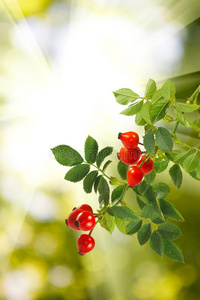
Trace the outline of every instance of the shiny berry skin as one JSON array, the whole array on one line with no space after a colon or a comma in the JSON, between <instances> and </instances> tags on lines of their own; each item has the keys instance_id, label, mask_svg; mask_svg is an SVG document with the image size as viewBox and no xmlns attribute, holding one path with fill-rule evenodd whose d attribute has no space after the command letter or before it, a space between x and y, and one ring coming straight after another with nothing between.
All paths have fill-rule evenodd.
<instances>
[{"instance_id":1,"label":"shiny berry skin","mask_svg":"<svg viewBox=\"0 0 200 300\"><path fill-rule=\"evenodd\" d=\"M127 172L127 176L128 186L132 188L137 185L141 183L144 177L144 173L143 172L140 168L136 166L133 166L129 168Z\"/></svg>"},{"instance_id":2,"label":"shiny berry skin","mask_svg":"<svg viewBox=\"0 0 200 300\"><path fill-rule=\"evenodd\" d=\"M136 164L140 158L142 153L141 152L139 147L135 147L137 148L131 150L126 148L127 147L122 147L120 150L119 154L118 152L118 157L124 164L131 165Z\"/></svg>"},{"instance_id":3,"label":"shiny berry skin","mask_svg":"<svg viewBox=\"0 0 200 300\"><path fill-rule=\"evenodd\" d=\"M152 159L148 158L142 165L141 167L140 167L143 172L144 174L148 174L149 173L153 170L154 166L154 163ZM147 156L143 155L139 161L137 162L136 166L138 166L139 168L139 166L145 158Z\"/></svg>"},{"instance_id":4,"label":"shiny berry skin","mask_svg":"<svg viewBox=\"0 0 200 300\"><path fill-rule=\"evenodd\" d=\"M95 225L95 218L92 213L85 211L81 211L83 212L79 214L75 222L74 221L74 225L78 228L79 228L84 231L87 231L92 229Z\"/></svg>"},{"instance_id":5,"label":"shiny berry skin","mask_svg":"<svg viewBox=\"0 0 200 300\"><path fill-rule=\"evenodd\" d=\"M74 230L80 230L80 228L77 228L74 224L74 223L76 220L79 214L83 212L83 210L81 209L74 209L69 215L68 219L65 220L66 224L66 225Z\"/></svg>"},{"instance_id":6,"label":"shiny berry skin","mask_svg":"<svg viewBox=\"0 0 200 300\"><path fill-rule=\"evenodd\" d=\"M93 213L93 210L90 205L84 204L80 206L79 205L78 209L83 209L81 210L87 211L91 213Z\"/></svg>"},{"instance_id":7,"label":"shiny berry skin","mask_svg":"<svg viewBox=\"0 0 200 300\"><path fill-rule=\"evenodd\" d=\"M120 133L119 132L118 137L126 148L129 149L133 149L137 147L139 143L139 137L137 133L136 132L128 131L130 132Z\"/></svg>"},{"instance_id":8,"label":"shiny berry skin","mask_svg":"<svg viewBox=\"0 0 200 300\"><path fill-rule=\"evenodd\" d=\"M95 244L95 240L91 236L86 234L82 234L77 240L78 252L80 255L83 255L89 252L94 248Z\"/></svg>"}]
</instances>

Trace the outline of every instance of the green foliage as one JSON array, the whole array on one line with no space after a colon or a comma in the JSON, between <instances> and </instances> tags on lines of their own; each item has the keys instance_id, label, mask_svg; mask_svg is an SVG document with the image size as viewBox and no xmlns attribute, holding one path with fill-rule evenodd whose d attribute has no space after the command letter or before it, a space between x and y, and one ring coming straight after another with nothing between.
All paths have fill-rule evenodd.
<instances>
[{"instance_id":1,"label":"green foliage","mask_svg":"<svg viewBox=\"0 0 200 300\"><path fill-rule=\"evenodd\" d=\"M163 253L163 243L162 238L159 232L157 230L153 232L150 239L150 248L157 254L162 257Z\"/></svg>"},{"instance_id":2,"label":"green foliage","mask_svg":"<svg viewBox=\"0 0 200 300\"><path fill-rule=\"evenodd\" d=\"M183 217L182 216L178 211L172 204L172 203L169 202L164 199L160 199L160 207L163 214L166 220L167 218L177 221L184 221Z\"/></svg>"},{"instance_id":3,"label":"green foliage","mask_svg":"<svg viewBox=\"0 0 200 300\"><path fill-rule=\"evenodd\" d=\"M179 165L177 164L175 164L170 168L169 173L176 188L179 189L182 183L182 172Z\"/></svg>"},{"instance_id":4,"label":"green foliage","mask_svg":"<svg viewBox=\"0 0 200 300\"><path fill-rule=\"evenodd\" d=\"M147 152L148 153L152 155L154 155L155 151L155 144L154 135L152 129L152 128L145 134L144 139L144 146Z\"/></svg>"},{"instance_id":5,"label":"green foliage","mask_svg":"<svg viewBox=\"0 0 200 300\"><path fill-rule=\"evenodd\" d=\"M169 222L165 223L164 223L160 225L159 224L158 231L163 239L171 240L175 240L181 235L181 231L180 230L175 224Z\"/></svg>"},{"instance_id":6,"label":"green foliage","mask_svg":"<svg viewBox=\"0 0 200 300\"><path fill-rule=\"evenodd\" d=\"M94 139L90 136L88 136L87 140L86 138L85 147L85 158L88 163L94 163L96 160L96 158L98 150L98 145L95 139Z\"/></svg>"},{"instance_id":7,"label":"green foliage","mask_svg":"<svg viewBox=\"0 0 200 300\"><path fill-rule=\"evenodd\" d=\"M73 166L81 164L83 161L83 159L79 153L74 149L69 146L65 145L61 145L51 149L58 163L65 166Z\"/></svg>"},{"instance_id":8,"label":"green foliage","mask_svg":"<svg viewBox=\"0 0 200 300\"><path fill-rule=\"evenodd\" d=\"M133 92L132 90L123 88L121 89L120 89L114 92L113 93L115 97L117 102L120 104L125 105L129 103L129 102L133 102L140 97L139 96L139 95Z\"/></svg>"},{"instance_id":9,"label":"green foliage","mask_svg":"<svg viewBox=\"0 0 200 300\"><path fill-rule=\"evenodd\" d=\"M104 205L108 205L109 201L110 193L110 189L108 184L105 178L102 176L99 183L98 187L99 197L99 204L101 205L106 204Z\"/></svg>"},{"instance_id":10,"label":"green foliage","mask_svg":"<svg viewBox=\"0 0 200 300\"><path fill-rule=\"evenodd\" d=\"M114 207L107 209L108 213L112 214L118 218L125 221L134 221L139 219L137 214L131 209L127 207L123 206L114 206Z\"/></svg>"},{"instance_id":11,"label":"green foliage","mask_svg":"<svg viewBox=\"0 0 200 300\"><path fill-rule=\"evenodd\" d=\"M163 240L163 251L166 256L175 261L182 263L184 263L184 260L183 255L180 249L172 242L168 240Z\"/></svg>"},{"instance_id":12,"label":"green foliage","mask_svg":"<svg viewBox=\"0 0 200 300\"><path fill-rule=\"evenodd\" d=\"M114 217L110 215L107 212L100 220L100 222L101 226L107 230L108 232L112 234L113 231L115 227L115 222Z\"/></svg>"},{"instance_id":13,"label":"green foliage","mask_svg":"<svg viewBox=\"0 0 200 300\"><path fill-rule=\"evenodd\" d=\"M114 204L120 200L124 189L124 186L121 185L117 187L112 191L111 197L111 201L113 205Z\"/></svg>"},{"instance_id":14,"label":"green foliage","mask_svg":"<svg viewBox=\"0 0 200 300\"><path fill-rule=\"evenodd\" d=\"M96 158L96 161L97 167L100 167L102 163L107 156L111 155L113 151L113 147L106 147L102 149L98 154Z\"/></svg>"},{"instance_id":15,"label":"green foliage","mask_svg":"<svg viewBox=\"0 0 200 300\"><path fill-rule=\"evenodd\" d=\"M65 178L67 180L72 182L76 182L80 181L86 176L90 169L90 166L86 164L82 164L77 166L76 166L72 168L66 173Z\"/></svg>"},{"instance_id":16,"label":"green foliage","mask_svg":"<svg viewBox=\"0 0 200 300\"><path fill-rule=\"evenodd\" d=\"M154 186L156 193L156 197L160 199L165 197L170 193L170 189L168 185L162 182L160 182L154 185L156 186Z\"/></svg>"},{"instance_id":17,"label":"green foliage","mask_svg":"<svg viewBox=\"0 0 200 300\"><path fill-rule=\"evenodd\" d=\"M127 108L120 113L121 114L128 116L132 116L139 112L141 109L143 105L143 101L138 101L140 102L137 102L133 104L132 104Z\"/></svg>"},{"instance_id":18,"label":"green foliage","mask_svg":"<svg viewBox=\"0 0 200 300\"><path fill-rule=\"evenodd\" d=\"M166 128L161 127L160 126L156 132L156 141L158 148L164 152L171 152L173 147L173 142L172 137L170 133Z\"/></svg>"},{"instance_id":19,"label":"green foliage","mask_svg":"<svg viewBox=\"0 0 200 300\"><path fill-rule=\"evenodd\" d=\"M147 99L151 99L154 93L155 93L157 88L156 85L155 81L151 79L150 78L146 86L145 94L145 98Z\"/></svg>"},{"instance_id":20,"label":"green foliage","mask_svg":"<svg viewBox=\"0 0 200 300\"><path fill-rule=\"evenodd\" d=\"M172 81L166 81L168 82L164 83L161 89L162 95L164 99L171 99L175 97L175 93L176 91L175 86L170 82Z\"/></svg>"},{"instance_id":21,"label":"green foliage","mask_svg":"<svg viewBox=\"0 0 200 300\"><path fill-rule=\"evenodd\" d=\"M121 178L124 180L126 179L126 176L129 166L120 161L119 160L117 167L118 172Z\"/></svg>"},{"instance_id":22,"label":"green foliage","mask_svg":"<svg viewBox=\"0 0 200 300\"><path fill-rule=\"evenodd\" d=\"M140 229L137 234L137 237L140 244L141 245L145 244L149 239L151 235L151 225L149 222L148 224L144 224Z\"/></svg>"},{"instance_id":23,"label":"green foliage","mask_svg":"<svg viewBox=\"0 0 200 300\"><path fill-rule=\"evenodd\" d=\"M96 178L98 174L98 171L92 171L84 178L83 185L84 190L86 193L90 193L92 192L92 188Z\"/></svg>"},{"instance_id":24,"label":"green foliage","mask_svg":"<svg viewBox=\"0 0 200 300\"><path fill-rule=\"evenodd\" d=\"M191 172L195 170L196 169L199 162L199 155L197 151L195 153L191 154L185 158L185 160L183 162L183 168L184 168L186 172Z\"/></svg>"},{"instance_id":25,"label":"green foliage","mask_svg":"<svg viewBox=\"0 0 200 300\"><path fill-rule=\"evenodd\" d=\"M157 173L161 173L161 172L165 171L165 170L167 167L169 162L168 158L163 159L161 158L156 158L154 161L154 169Z\"/></svg>"},{"instance_id":26,"label":"green foliage","mask_svg":"<svg viewBox=\"0 0 200 300\"><path fill-rule=\"evenodd\" d=\"M146 102L142 107L140 112L142 116L142 117L145 121L146 123L151 125L152 123L150 116L151 103L150 102Z\"/></svg>"}]
</instances>

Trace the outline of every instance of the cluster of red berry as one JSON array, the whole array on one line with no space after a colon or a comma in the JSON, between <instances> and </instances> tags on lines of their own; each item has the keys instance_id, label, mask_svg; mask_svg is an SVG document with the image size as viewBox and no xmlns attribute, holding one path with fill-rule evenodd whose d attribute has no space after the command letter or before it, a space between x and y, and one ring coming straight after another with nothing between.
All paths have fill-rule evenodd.
<instances>
[{"instance_id":1,"label":"cluster of red berry","mask_svg":"<svg viewBox=\"0 0 200 300\"><path fill-rule=\"evenodd\" d=\"M142 153L139 147L138 148L139 141L139 137L137 133L130 131L131 132L119 133L118 137L121 141L123 143L124 147L121 148L119 153L117 154L120 161L121 160L124 164L131 165L136 165L129 167L126 177L127 175L128 186L132 188L142 182L144 175L149 173L153 170L154 166L154 164L151 158L150 157L146 157L146 155L142 155Z\"/></svg>"},{"instance_id":2,"label":"cluster of red berry","mask_svg":"<svg viewBox=\"0 0 200 300\"><path fill-rule=\"evenodd\" d=\"M94 227L96 222L95 221L95 217L94 217L92 208L88 205L84 204L76 208L75 207L69 215L68 219L65 220L67 226L73 229L74 230L80 230L87 231L91 230L89 234L84 234L80 235L77 241L78 251L79 255L83 255L88 252L89 252L93 249L95 245L95 241L91 235L92 230Z\"/></svg>"}]
</instances>

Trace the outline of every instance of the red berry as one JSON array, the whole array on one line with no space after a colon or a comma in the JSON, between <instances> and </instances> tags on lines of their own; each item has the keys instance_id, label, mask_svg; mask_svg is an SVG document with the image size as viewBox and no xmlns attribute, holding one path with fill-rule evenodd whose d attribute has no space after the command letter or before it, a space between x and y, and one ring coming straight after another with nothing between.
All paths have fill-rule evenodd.
<instances>
[{"instance_id":1,"label":"red berry","mask_svg":"<svg viewBox=\"0 0 200 300\"><path fill-rule=\"evenodd\" d=\"M119 154L118 152L118 157L123 163L128 165L132 165L136 163L137 163L140 158L142 153L141 152L139 147L135 147L137 148L131 150L124 147L123 146L120 150Z\"/></svg>"},{"instance_id":2,"label":"red berry","mask_svg":"<svg viewBox=\"0 0 200 300\"><path fill-rule=\"evenodd\" d=\"M89 252L94 248L95 244L95 240L91 236L86 234L82 234L78 239L77 242L78 250L80 255L84 255L84 254Z\"/></svg>"},{"instance_id":3,"label":"red berry","mask_svg":"<svg viewBox=\"0 0 200 300\"><path fill-rule=\"evenodd\" d=\"M95 217L91 213L86 211L82 211L82 213L78 215L78 216L75 222L74 221L74 225L78 228L79 228L84 231L87 231L92 229L95 225Z\"/></svg>"},{"instance_id":4,"label":"red berry","mask_svg":"<svg viewBox=\"0 0 200 300\"><path fill-rule=\"evenodd\" d=\"M128 169L127 174L128 186L132 188L142 182L143 178L144 178L144 174L142 170L138 167L137 166L133 166Z\"/></svg>"},{"instance_id":5,"label":"red berry","mask_svg":"<svg viewBox=\"0 0 200 300\"><path fill-rule=\"evenodd\" d=\"M69 215L68 219L65 220L67 226L75 230L80 230L80 228L77 228L74 224L74 223L76 220L78 216L82 211L83 213L83 210L81 209L76 209L72 211Z\"/></svg>"},{"instance_id":6,"label":"red berry","mask_svg":"<svg viewBox=\"0 0 200 300\"><path fill-rule=\"evenodd\" d=\"M141 170L145 173L143 174L147 174L149 173L153 170L154 166L154 163L152 159L148 158L142 165L140 168L141 168ZM147 156L143 155L139 161L137 162L136 166L140 167L139 166L145 158Z\"/></svg>"},{"instance_id":7,"label":"red berry","mask_svg":"<svg viewBox=\"0 0 200 300\"><path fill-rule=\"evenodd\" d=\"M85 211L89 211L87 212L93 213L93 210L90 205L84 204L80 206L77 208L84 210Z\"/></svg>"},{"instance_id":8,"label":"red berry","mask_svg":"<svg viewBox=\"0 0 200 300\"><path fill-rule=\"evenodd\" d=\"M137 133L130 131L129 132L121 133L118 134L118 138L122 141L123 145L128 149L133 149L137 147L139 143L139 137Z\"/></svg>"}]
</instances>

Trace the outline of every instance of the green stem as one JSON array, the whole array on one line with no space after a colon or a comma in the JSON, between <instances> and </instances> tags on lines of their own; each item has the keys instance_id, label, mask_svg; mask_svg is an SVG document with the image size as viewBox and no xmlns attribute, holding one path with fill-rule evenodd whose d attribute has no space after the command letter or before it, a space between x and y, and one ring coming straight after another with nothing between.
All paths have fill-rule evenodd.
<instances>
[{"instance_id":1,"label":"green stem","mask_svg":"<svg viewBox=\"0 0 200 300\"><path fill-rule=\"evenodd\" d=\"M104 176L110 180L111 178L104 173L104 171L95 165L94 164L90 164L103 174L103 176Z\"/></svg>"},{"instance_id":2,"label":"green stem","mask_svg":"<svg viewBox=\"0 0 200 300\"><path fill-rule=\"evenodd\" d=\"M191 103L192 100L196 98L194 97L197 97L200 92L200 84L197 89L196 89L192 95L191 95L186 103L189 103L187 104Z\"/></svg>"},{"instance_id":3,"label":"green stem","mask_svg":"<svg viewBox=\"0 0 200 300\"><path fill-rule=\"evenodd\" d=\"M174 135L176 131L179 124L179 122L178 120L175 124L175 125L171 133L173 135Z\"/></svg>"}]
</instances>

